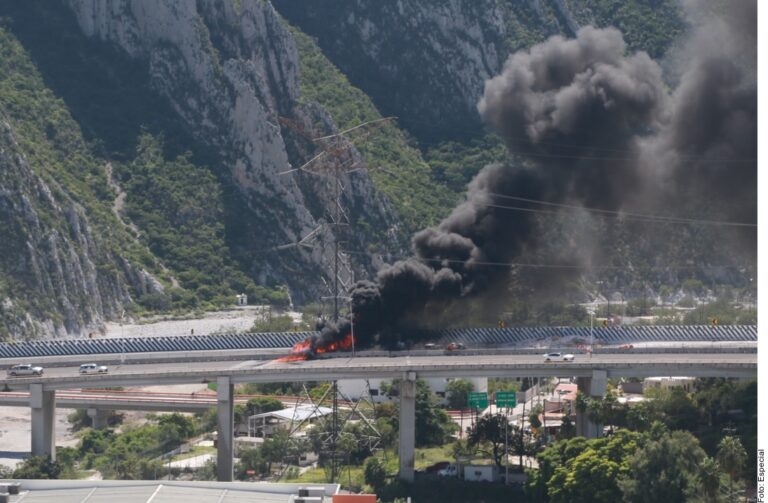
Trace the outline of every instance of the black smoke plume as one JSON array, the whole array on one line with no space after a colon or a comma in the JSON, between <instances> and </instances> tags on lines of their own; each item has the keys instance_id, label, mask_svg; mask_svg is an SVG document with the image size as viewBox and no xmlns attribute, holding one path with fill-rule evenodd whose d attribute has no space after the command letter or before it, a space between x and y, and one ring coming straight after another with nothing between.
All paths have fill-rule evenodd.
<instances>
[{"instance_id":1,"label":"black smoke plume","mask_svg":"<svg viewBox=\"0 0 768 503\"><path fill-rule=\"evenodd\" d=\"M359 344L394 345L400 338L417 339L418 327L436 327L441 320L466 314L467 299L493 299L505 293L513 268L498 265L510 263L524 252L537 249L536 217L537 201L615 211L641 208L651 200L656 211L674 207L674 199L710 198L734 217L750 223L756 219L756 91L755 78L756 30L755 1L730 3L727 17L701 19L683 53L687 64L673 93L663 81L661 67L643 52L629 54L621 33L615 29L582 28L575 39L555 38L510 56L501 74L487 82L478 109L485 121L501 135L511 151L526 158L516 165L487 165L469 185L466 200L437 226L417 233L412 240L414 256L380 270L375 281L359 281L352 291L355 335Z\"/></svg>"},{"instance_id":2,"label":"black smoke plume","mask_svg":"<svg viewBox=\"0 0 768 503\"><path fill-rule=\"evenodd\" d=\"M715 2L689 1L687 5L690 21L698 26L676 59L687 62L678 84L671 97L672 103L670 117L657 134L643 140L640 161L643 169L651 173L653 191L646 191L645 195L653 204L674 209L677 201L686 202L696 200L704 201L718 219L757 224L757 2L741 1L724 4ZM756 253L756 228L748 227L738 236L742 240L740 249L754 260ZM719 10L717 17L710 13Z\"/></svg>"}]
</instances>

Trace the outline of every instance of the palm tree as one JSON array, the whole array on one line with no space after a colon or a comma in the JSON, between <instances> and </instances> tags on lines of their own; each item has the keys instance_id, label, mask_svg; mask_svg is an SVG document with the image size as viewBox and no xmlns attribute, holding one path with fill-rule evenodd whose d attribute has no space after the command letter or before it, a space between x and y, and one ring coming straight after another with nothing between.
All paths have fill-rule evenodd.
<instances>
[{"instance_id":1,"label":"palm tree","mask_svg":"<svg viewBox=\"0 0 768 503\"><path fill-rule=\"evenodd\" d=\"M729 490L729 497L733 497L733 488L734 482L744 467L747 458L747 454L740 440L737 437L725 436L718 445L717 458L720 463L725 469L729 476L730 481Z\"/></svg>"},{"instance_id":2,"label":"palm tree","mask_svg":"<svg viewBox=\"0 0 768 503\"><path fill-rule=\"evenodd\" d=\"M701 462L700 467L699 478L706 501L710 503L717 503L719 494L721 473L719 464L715 459L708 457Z\"/></svg>"}]
</instances>

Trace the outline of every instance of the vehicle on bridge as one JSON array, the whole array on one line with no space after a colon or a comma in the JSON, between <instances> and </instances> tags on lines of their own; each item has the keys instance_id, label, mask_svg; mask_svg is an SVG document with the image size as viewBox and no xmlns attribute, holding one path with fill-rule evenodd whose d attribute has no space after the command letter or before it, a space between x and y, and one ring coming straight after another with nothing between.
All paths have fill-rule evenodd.
<instances>
[{"instance_id":1,"label":"vehicle on bridge","mask_svg":"<svg viewBox=\"0 0 768 503\"><path fill-rule=\"evenodd\" d=\"M11 367L7 370L7 375L11 377L26 376L32 375L43 376L43 368L38 366L34 366L30 364L18 364Z\"/></svg>"},{"instance_id":2,"label":"vehicle on bridge","mask_svg":"<svg viewBox=\"0 0 768 503\"><path fill-rule=\"evenodd\" d=\"M80 365L79 372L81 375L94 374L103 374L108 373L108 367L103 365L98 365L95 363L88 363Z\"/></svg>"},{"instance_id":3,"label":"vehicle on bridge","mask_svg":"<svg viewBox=\"0 0 768 503\"><path fill-rule=\"evenodd\" d=\"M574 361L574 354L565 354L556 352L554 353L548 353L543 355L545 362L554 361Z\"/></svg>"}]
</instances>

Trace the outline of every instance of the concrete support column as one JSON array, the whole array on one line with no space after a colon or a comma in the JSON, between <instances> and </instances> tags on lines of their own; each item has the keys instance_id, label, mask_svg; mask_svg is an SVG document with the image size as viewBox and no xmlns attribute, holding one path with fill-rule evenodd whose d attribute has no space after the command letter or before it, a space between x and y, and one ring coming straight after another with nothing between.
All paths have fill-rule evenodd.
<instances>
[{"instance_id":1,"label":"concrete support column","mask_svg":"<svg viewBox=\"0 0 768 503\"><path fill-rule=\"evenodd\" d=\"M606 371L600 370L594 370L591 377L581 377L577 378L577 384L579 391L592 398L602 398L606 392L607 384L607 375ZM590 421L586 411L582 412L576 410L576 434L588 438L597 438L602 436L603 425Z\"/></svg>"},{"instance_id":2,"label":"concrete support column","mask_svg":"<svg viewBox=\"0 0 768 503\"><path fill-rule=\"evenodd\" d=\"M217 384L218 431L217 440L217 481L232 481L233 477L234 407L234 398L233 400L234 388L230 377L217 377Z\"/></svg>"},{"instance_id":3,"label":"concrete support column","mask_svg":"<svg viewBox=\"0 0 768 503\"><path fill-rule=\"evenodd\" d=\"M404 376L400 383L399 396L400 409L399 420L399 479L407 481L414 481L415 435L415 409L416 387L416 377L415 372L407 372Z\"/></svg>"},{"instance_id":4,"label":"concrete support column","mask_svg":"<svg viewBox=\"0 0 768 503\"><path fill-rule=\"evenodd\" d=\"M30 384L31 428L31 454L34 456L50 456L53 461L56 457L55 444L55 391L43 391L43 384Z\"/></svg>"},{"instance_id":5,"label":"concrete support column","mask_svg":"<svg viewBox=\"0 0 768 503\"><path fill-rule=\"evenodd\" d=\"M110 410L98 409L87 409L87 414L91 419L92 424L92 428L97 429L105 429L108 425L108 419L110 414Z\"/></svg>"}]
</instances>

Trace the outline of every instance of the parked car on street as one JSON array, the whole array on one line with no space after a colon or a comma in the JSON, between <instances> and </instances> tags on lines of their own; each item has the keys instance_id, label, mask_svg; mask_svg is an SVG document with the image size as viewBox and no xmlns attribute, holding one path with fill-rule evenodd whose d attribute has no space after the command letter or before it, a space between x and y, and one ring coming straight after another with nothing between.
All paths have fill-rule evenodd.
<instances>
[{"instance_id":1,"label":"parked car on street","mask_svg":"<svg viewBox=\"0 0 768 503\"><path fill-rule=\"evenodd\" d=\"M425 343L424 345L424 349L435 349L437 348L437 344L435 343L431 343L431 342L429 343Z\"/></svg>"},{"instance_id":2,"label":"parked car on street","mask_svg":"<svg viewBox=\"0 0 768 503\"><path fill-rule=\"evenodd\" d=\"M549 362L550 361L574 361L574 354L565 354L557 352L554 353L548 353L543 355L545 361Z\"/></svg>"},{"instance_id":3,"label":"parked car on street","mask_svg":"<svg viewBox=\"0 0 768 503\"><path fill-rule=\"evenodd\" d=\"M35 375L39 376L43 375L43 368L38 366L34 366L30 364L18 364L11 367L7 370L7 375L11 377L26 376Z\"/></svg>"},{"instance_id":4,"label":"parked car on street","mask_svg":"<svg viewBox=\"0 0 768 503\"><path fill-rule=\"evenodd\" d=\"M454 464L450 464L437 472L438 476L445 477L458 477L458 467Z\"/></svg>"},{"instance_id":5,"label":"parked car on street","mask_svg":"<svg viewBox=\"0 0 768 503\"><path fill-rule=\"evenodd\" d=\"M101 374L108 373L108 367L103 365L98 365L95 363L88 363L80 365L79 372L81 375L92 374Z\"/></svg>"}]
</instances>

